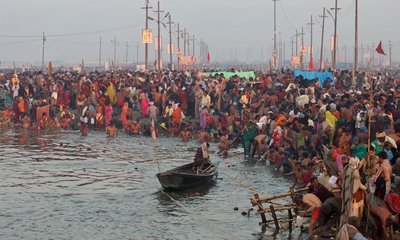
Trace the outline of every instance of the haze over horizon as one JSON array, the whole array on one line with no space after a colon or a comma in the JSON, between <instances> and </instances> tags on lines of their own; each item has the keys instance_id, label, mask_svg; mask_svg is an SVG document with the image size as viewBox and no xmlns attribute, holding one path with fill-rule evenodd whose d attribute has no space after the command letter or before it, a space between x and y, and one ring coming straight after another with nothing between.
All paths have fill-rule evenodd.
<instances>
[{"instance_id":1,"label":"haze over horizon","mask_svg":"<svg viewBox=\"0 0 400 240\"><path fill-rule=\"evenodd\" d=\"M115 38L118 42L116 52L118 62L125 63L127 42L128 44L128 63L136 63L137 45L139 40L139 62L144 62L144 46L141 42L141 32L145 24L145 12L142 8L145 4L145 0L119 0L115 1L91 0L3 0L0 12L0 59L2 63L15 61L39 65L42 57L42 33L46 34L45 49L45 61L62 62L70 64L78 64L84 59L86 63L96 65L99 60L99 39L102 38L102 63L113 58L114 49L112 40ZM270 0L251 0L247 1L237 0L160 0L162 16L169 12L174 23L179 23L181 29L186 28L190 35L203 40L208 44L212 61L266 62L271 58L273 47L273 10L274 2ZM400 21L396 13L400 7L400 2L393 0L382 0L378 2L370 2L359 1L359 47L365 48L359 54L367 52L368 47L370 55L381 39L387 55L383 57L384 62L389 60L389 41L391 41L393 62L400 62L400 32L396 31ZM316 23L313 28L314 59L319 59L322 19L318 16L322 15L323 7L334 8L334 0L280 0L276 2L277 33L277 44L285 42L285 59L289 60L292 50L291 41L294 34L304 28L304 46L310 45L310 21L311 15ZM348 1L338 0L338 29L338 61L352 62L354 54L354 20L355 0ZM328 15L326 22L324 46L326 59L330 59L330 37L333 33L333 19ZM161 32L164 47L163 52L164 63L170 61L165 47L169 40L168 32L162 25ZM150 16L156 18L157 1L150 0L151 9ZM154 61L155 57L154 44L149 49L149 62ZM153 36L157 36L157 27L155 21L149 21L150 27L153 31ZM175 49L177 35L172 36ZM196 51L199 55L199 47L197 43ZM301 46L300 36L297 44Z\"/></svg>"}]
</instances>

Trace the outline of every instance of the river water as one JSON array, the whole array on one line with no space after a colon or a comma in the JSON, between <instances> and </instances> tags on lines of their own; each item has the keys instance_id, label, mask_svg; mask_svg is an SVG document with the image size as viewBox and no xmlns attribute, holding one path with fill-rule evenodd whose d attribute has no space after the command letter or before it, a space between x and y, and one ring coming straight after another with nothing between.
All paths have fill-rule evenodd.
<instances>
[{"instance_id":1,"label":"river water","mask_svg":"<svg viewBox=\"0 0 400 240\"><path fill-rule=\"evenodd\" d=\"M247 211L251 206L249 199L254 195L254 189L272 194L288 191L291 182L263 164L248 163L243 160L243 155L232 153L225 160L216 156L217 144L211 144L211 158L221 162L219 177L215 185L184 192L163 192L155 175L160 167L161 171L192 161L198 144L194 141L185 144L177 138L158 138L156 152L151 138L130 136L121 132L116 139L107 138L104 132L90 132L88 137L81 137L78 131L53 132L49 131L36 132L19 129L10 129L1 131L0 145L0 239L300 239L304 238L297 229L290 234L287 230L274 235L273 228L262 229L257 223L262 219L252 211L249 217L240 215L242 211ZM238 207L240 211L234 211L234 207Z\"/></svg>"}]
</instances>

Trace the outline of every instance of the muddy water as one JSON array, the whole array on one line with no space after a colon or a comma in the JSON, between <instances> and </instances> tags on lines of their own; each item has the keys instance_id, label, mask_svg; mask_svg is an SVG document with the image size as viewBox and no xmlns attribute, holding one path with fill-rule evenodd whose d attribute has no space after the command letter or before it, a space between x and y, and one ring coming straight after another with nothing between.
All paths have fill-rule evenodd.
<instances>
[{"instance_id":1,"label":"muddy water","mask_svg":"<svg viewBox=\"0 0 400 240\"><path fill-rule=\"evenodd\" d=\"M229 158L221 159L215 154L218 146L211 144L211 159L221 161L219 178L214 185L183 192L163 192L155 175L160 167L161 171L192 161L195 151L199 144L195 142L183 143L177 138L158 138L155 154L152 138L134 137L120 133L116 139L107 138L103 132L91 132L88 137L81 137L77 131L55 132L48 131L38 132L9 129L0 133L0 239L301 239L300 232L294 231L290 236L287 230L274 236L272 228L261 229L258 224L261 218L252 211L249 217L239 214L251 208L249 200L254 192L249 187L272 194L289 190L290 182L262 163L256 166L243 161L243 156L239 153L230 153ZM234 207L238 207L240 211L233 211Z\"/></svg>"}]
</instances>

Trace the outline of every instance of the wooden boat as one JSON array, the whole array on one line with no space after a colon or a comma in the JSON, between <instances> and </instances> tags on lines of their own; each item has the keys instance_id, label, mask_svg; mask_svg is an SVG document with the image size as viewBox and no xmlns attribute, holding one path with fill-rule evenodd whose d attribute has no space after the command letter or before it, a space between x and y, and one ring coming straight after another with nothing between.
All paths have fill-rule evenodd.
<instances>
[{"instance_id":1,"label":"wooden boat","mask_svg":"<svg viewBox=\"0 0 400 240\"><path fill-rule=\"evenodd\" d=\"M203 171L200 171L198 175L192 171L193 163L189 163L172 169L164 172L159 173L156 175L161 185L165 189L171 189L178 190L185 189L196 186L200 185L204 185L208 184L213 181L214 177L218 170L214 165L210 165L203 167Z\"/></svg>"}]
</instances>

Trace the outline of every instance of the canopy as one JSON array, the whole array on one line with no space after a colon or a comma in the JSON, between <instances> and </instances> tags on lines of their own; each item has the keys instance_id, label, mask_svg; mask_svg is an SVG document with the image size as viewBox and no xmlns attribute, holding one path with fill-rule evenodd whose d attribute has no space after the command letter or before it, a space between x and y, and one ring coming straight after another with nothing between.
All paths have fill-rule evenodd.
<instances>
[{"instance_id":1,"label":"canopy","mask_svg":"<svg viewBox=\"0 0 400 240\"><path fill-rule=\"evenodd\" d=\"M320 81L320 85L323 86L324 82L327 78L331 79L333 84L333 76L332 72L319 72L313 71L315 72L304 71L298 70L294 70L294 77L302 76L304 79L311 80L317 79Z\"/></svg>"},{"instance_id":2,"label":"canopy","mask_svg":"<svg viewBox=\"0 0 400 240\"><path fill-rule=\"evenodd\" d=\"M218 75L223 74L226 79L230 79L233 76L237 76L243 78L241 77L248 79L251 77L254 79L255 79L255 75L254 71L249 71L247 72L205 72L204 74L206 77L210 76L214 76L218 74Z\"/></svg>"}]
</instances>

